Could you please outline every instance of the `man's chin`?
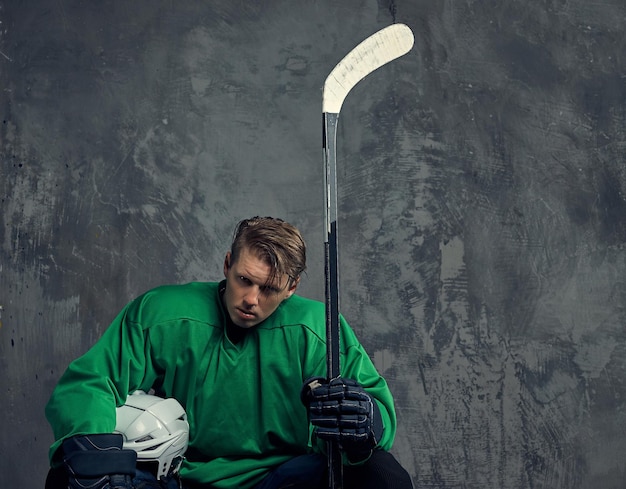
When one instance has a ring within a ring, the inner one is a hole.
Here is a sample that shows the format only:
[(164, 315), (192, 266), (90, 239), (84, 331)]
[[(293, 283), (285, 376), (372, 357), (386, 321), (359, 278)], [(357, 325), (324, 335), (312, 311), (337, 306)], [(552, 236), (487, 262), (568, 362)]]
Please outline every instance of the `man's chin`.
[(236, 326), (243, 329), (248, 329), (252, 328), (258, 324), (258, 322), (247, 322), (243, 323), (240, 321), (233, 321), (233, 322), (235, 325)]

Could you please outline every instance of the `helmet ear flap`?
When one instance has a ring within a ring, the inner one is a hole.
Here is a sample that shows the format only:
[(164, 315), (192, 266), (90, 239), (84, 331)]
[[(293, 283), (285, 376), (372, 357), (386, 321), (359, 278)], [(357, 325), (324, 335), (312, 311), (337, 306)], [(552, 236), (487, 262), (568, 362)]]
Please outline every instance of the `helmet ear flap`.
[(115, 433), (120, 433), (123, 437), (123, 448), (133, 450), (137, 453), (137, 463), (148, 462), (156, 466), (156, 479), (178, 472), (182, 460), (188, 445), (189, 435), (189, 426), (185, 410), (175, 398), (164, 399), (139, 390), (128, 396), (125, 404), (117, 408)]

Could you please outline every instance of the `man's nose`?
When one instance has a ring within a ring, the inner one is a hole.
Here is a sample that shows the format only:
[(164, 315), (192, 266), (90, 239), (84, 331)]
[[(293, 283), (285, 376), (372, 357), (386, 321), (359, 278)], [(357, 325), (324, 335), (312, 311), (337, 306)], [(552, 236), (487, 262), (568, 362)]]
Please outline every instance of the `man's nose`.
[(249, 307), (252, 307), (258, 304), (258, 299), (260, 294), (260, 290), (258, 286), (253, 286), (248, 289), (243, 299), (245, 304)]

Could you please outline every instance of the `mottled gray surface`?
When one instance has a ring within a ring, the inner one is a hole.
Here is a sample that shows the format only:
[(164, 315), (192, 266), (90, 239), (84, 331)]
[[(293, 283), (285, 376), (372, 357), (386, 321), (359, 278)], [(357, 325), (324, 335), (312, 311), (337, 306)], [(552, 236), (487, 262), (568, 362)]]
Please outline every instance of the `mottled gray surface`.
[(322, 231), (321, 85), (334, 64), (362, 39), (395, 20), (409, 24), (417, 40), (412, 53), (368, 77), (352, 91), (343, 107), (339, 127), (340, 245), (342, 309), (395, 392), (400, 426), (394, 450), (421, 489), (618, 489), (626, 477), (626, 252), (626, 171), (624, 163), (626, 115), (626, 7), (623, 0), (435, 1), (418, 0), (300, 1), (4, 1), (0, 1), (1, 218), (0, 235), (0, 406), (0, 474), (3, 487), (42, 488), (47, 466), (46, 451), (53, 438), (42, 413), (46, 400), (68, 362), (88, 348), (128, 299), (159, 283), (218, 278), (235, 221), (256, 214), (278, 215), (300, 225), (310, 246), (310, 271), (300, 292), (322, 300)]

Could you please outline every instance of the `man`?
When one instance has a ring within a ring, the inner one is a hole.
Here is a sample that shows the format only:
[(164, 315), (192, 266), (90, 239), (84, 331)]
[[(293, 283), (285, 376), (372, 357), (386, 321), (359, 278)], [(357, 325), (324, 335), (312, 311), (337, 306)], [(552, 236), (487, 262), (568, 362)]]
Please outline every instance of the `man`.
[(132, 391), (152, 389), (160, 395), (177, 399), (186, 411), (189, 424), (189, 445), (180, 473), (183, 488), (277, 489), (282, 487), (323, 488), (326, 484), (324, 453), (327, 439), (339, 443), (344, 455), (344, 488), (411, 488), (410, 476), (388, 452), (395, 436), (396, 420), (391, 393), (348, 324), (341, 317), (341, 351), (342, 379), (328, 383), (324, 380), (326, 364), (324, 304), (294, 295), (306, 266), (306, 247), (298, 229), (280, 219), (256, 217), (239, 222), (230, 251), (225, 255), (223, 282), (165, 286), (149, 291), (129, 303), (117, 316), (99, 341), (84, 355), (71, 363), (56, 387), (45, 410), (56, 439), (49, 452), (52, 466), (46, 487), (132, 488), (134, 476), (134, 452), (121, 449), (121, 440), (114, 438), (115, 411)]

